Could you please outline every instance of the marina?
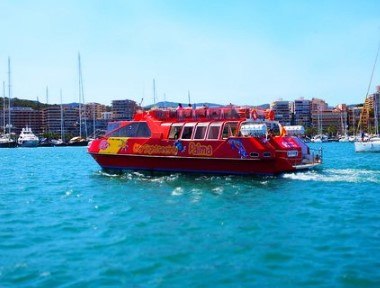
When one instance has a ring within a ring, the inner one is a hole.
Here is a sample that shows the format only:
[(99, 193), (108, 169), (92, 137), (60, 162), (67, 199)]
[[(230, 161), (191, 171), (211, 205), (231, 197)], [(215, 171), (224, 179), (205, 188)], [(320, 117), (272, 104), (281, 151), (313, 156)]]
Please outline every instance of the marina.
[(88, 154), (85, 147), (62, 147), (1, 149), (0, 181), (2, 185), (0, 192), (0, 247), (2, 255), (0, 262), (0, 282), (3, 287), (104, 286), (200, 286), (206, 282), (211, 286), (225, 286), (236, 281), (260, 287), (377, 287), (380, 282), (378, 241), (380, 228), (378, 187), (380, 183), (380, 154), (355, 153), (352, 143), (310, 143), (312, 148), (319, 149), (323, 144), (324, 162), (322, 168), (312, 171), (289, 173), (274, 177), (208, 176), (173, 173), (158, 175), (139, 173), (105, 174)]
[(36, 1), (1, 1), (0, 120), (0, 288), (28, 287), (49, 288), (125, 287), (142, 288), (252, 288), (380, 288), (380, 71), (377, 64), (380, 51), (380, 0), (354, 1), (198, 1), (51, 1)]

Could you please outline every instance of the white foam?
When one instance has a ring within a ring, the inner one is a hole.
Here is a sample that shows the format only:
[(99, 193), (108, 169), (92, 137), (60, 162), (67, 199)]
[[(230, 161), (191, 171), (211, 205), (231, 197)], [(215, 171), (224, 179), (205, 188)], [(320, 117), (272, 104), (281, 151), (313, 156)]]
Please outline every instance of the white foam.
[(355, 169), (324, 169), (322, 172), (314, 171), (301, 172), (284, 174), (282, 178), (303, 181), (331, 182), (337, 182), (360, 183), (380, 183), (380, 171), (363, 170)]

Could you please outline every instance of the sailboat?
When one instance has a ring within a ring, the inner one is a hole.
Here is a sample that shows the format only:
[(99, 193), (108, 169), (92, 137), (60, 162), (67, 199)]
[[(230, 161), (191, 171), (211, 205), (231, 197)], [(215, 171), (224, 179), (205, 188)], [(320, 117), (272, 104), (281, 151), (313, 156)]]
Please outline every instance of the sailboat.
[(311, 142), (317, 143), (326, 142), (328, 141), (328, 137), (327, 136), (323, 134), (322, 117), (322, 107), (318, 107), (317, 115), (318, 125), (318, 134), (313, 136), (311, 139)]
[[(4, 132), (5, 133), (0, 136), (0, 148), (13, 148), (17, 147), (17, 143), (16, 140), (11, 137), (11, 127), (12, 129), (11, 120), (11, 106), (10, 102), (11, 98), (11, 94), (10, 73), (10, 59), (8, 56), (8, 94), (9, 92), (8, 99), (8, 124), (6, 124), (5, 117), (6, 113), (5, 104), (5, 84), (3, 81), (3, 120), (4, 126), (3, 130)], [(7, 131), (7, 127), (8, 129), (8, 134)]]
[(349, 137), (347, 131), (346, 116), (344, 120), (343, 118), (343, 112), (341, 109), (340, 113), (341, 119), (341, 130), (343, 135), (340, 136), (339, 141), (340, 142), (349, 142)]
[[(88, 145), (88, 141), (87, 139), (82, 137), (82, 104), (84, 101), (83, 83), (81, 67), (81, 60), (79, 52), (78, 55), (78, 59), (79, 89), (79, 136), (74, 137), (69, 140), (68, 145), (69, 146), (86, 146)], [(87, 125), (85, 121), (85, 129), (87, 135)]]
[[(380, 152), (380, 139), (378, 118), (379, 118), (380, 94), (380, 86), (377, 86), (377, 91), (371, 96), (373, 101), (374, 113), (374, 122), (375, 134), (365, 137), (365, 134), (363, 130), (361, 132), (361, 140), (354, 143), (355, 147), (355, 152)], [(364, 126), (363, 125), (364, 112), (366, 115), (369, 123), (369, 101), (365, 101), (361, 115), (358, 127)], [(380, 49), (380, 41), (379, 45), (375, 59), (375, 62), (373, 67), (367, 92), (366, 96), (366, 100), (369, 100), (368, 94), (370, 89), (375, 68), (378, 56)]]

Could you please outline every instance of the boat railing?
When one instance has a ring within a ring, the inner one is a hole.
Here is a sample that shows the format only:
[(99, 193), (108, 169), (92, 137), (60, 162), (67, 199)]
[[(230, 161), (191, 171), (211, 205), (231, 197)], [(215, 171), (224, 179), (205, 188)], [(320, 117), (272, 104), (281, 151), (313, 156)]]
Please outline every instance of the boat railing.
[(198, 120), (235, 120), (242, 119), (265, 120), (273, 120), (274, 114), (264, 111), (248, 108), (244, 108), (232, 106), (220, 107), (210, 107), (204, 106), (202, 107), (190, 107), (170, 108), (166, 108), (152, 109), (148, 111), (138, 111), (135, 116), (135, 119), (140, 119), (147, 116), (161, 121), (175, 121)]

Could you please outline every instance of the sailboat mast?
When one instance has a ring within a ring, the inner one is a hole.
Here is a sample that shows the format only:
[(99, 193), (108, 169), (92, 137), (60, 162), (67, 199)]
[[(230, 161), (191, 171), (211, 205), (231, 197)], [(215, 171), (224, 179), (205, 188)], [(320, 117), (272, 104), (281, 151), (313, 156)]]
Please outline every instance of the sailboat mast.
[[(366, 97), (365, 95), (365, 100), (367, 100), (370, 89), (372, 82), (374, 73), (376, 66), (379, 53), (380, 49), (380, 40), (378, 46), (378, 47), (374, 63), (372, 69), (369, 84), (367, 90)], [(363, 105), (363, 109), (358, 122), (357, 131), (361, 128), (363, 120), (364, 114), (364, 109), (367, 108), (367, 120), (369, 123), (369, 111), (368, 107), (364, 107), (367, 105), (367, 101), (365, 101), (365, 105)], [(369, 130), (369, 128), (367, 124), (367, 133)]]
[(64, 137), (63, 124), (63, 111), (62, 96), (62, 89), (60, 89), (60, 102), (61, 100), (60, 110), (61, 126), (61, 140), (64, 141)]
[(9, 136), (11, 133), (11, 107), (11, 74), (10, 61), (10, 57), (8, 57), (8, 120)]
[(5, 93), (6, 95), (5, 90), (5, 81), (3, 81), (3, 131), (5, 135), (6, 131), (6, 112), (5, 105), (6, 107)]
[(379, 96), (379, 92), (378, 92), (374, 94), (374, 119), (375, 131), (375, 135), (378, 136), (379, 136), (378, 118), (378, 112)]
[(78, 74), (79, 72), (78, 78), (79, 84), (78, 82), (79, 96), (79, 137), (82, 137), (82, 118), (81, 103), (82, 99), (81, 94), (81, 64), (80, 53), (78, 53)]

